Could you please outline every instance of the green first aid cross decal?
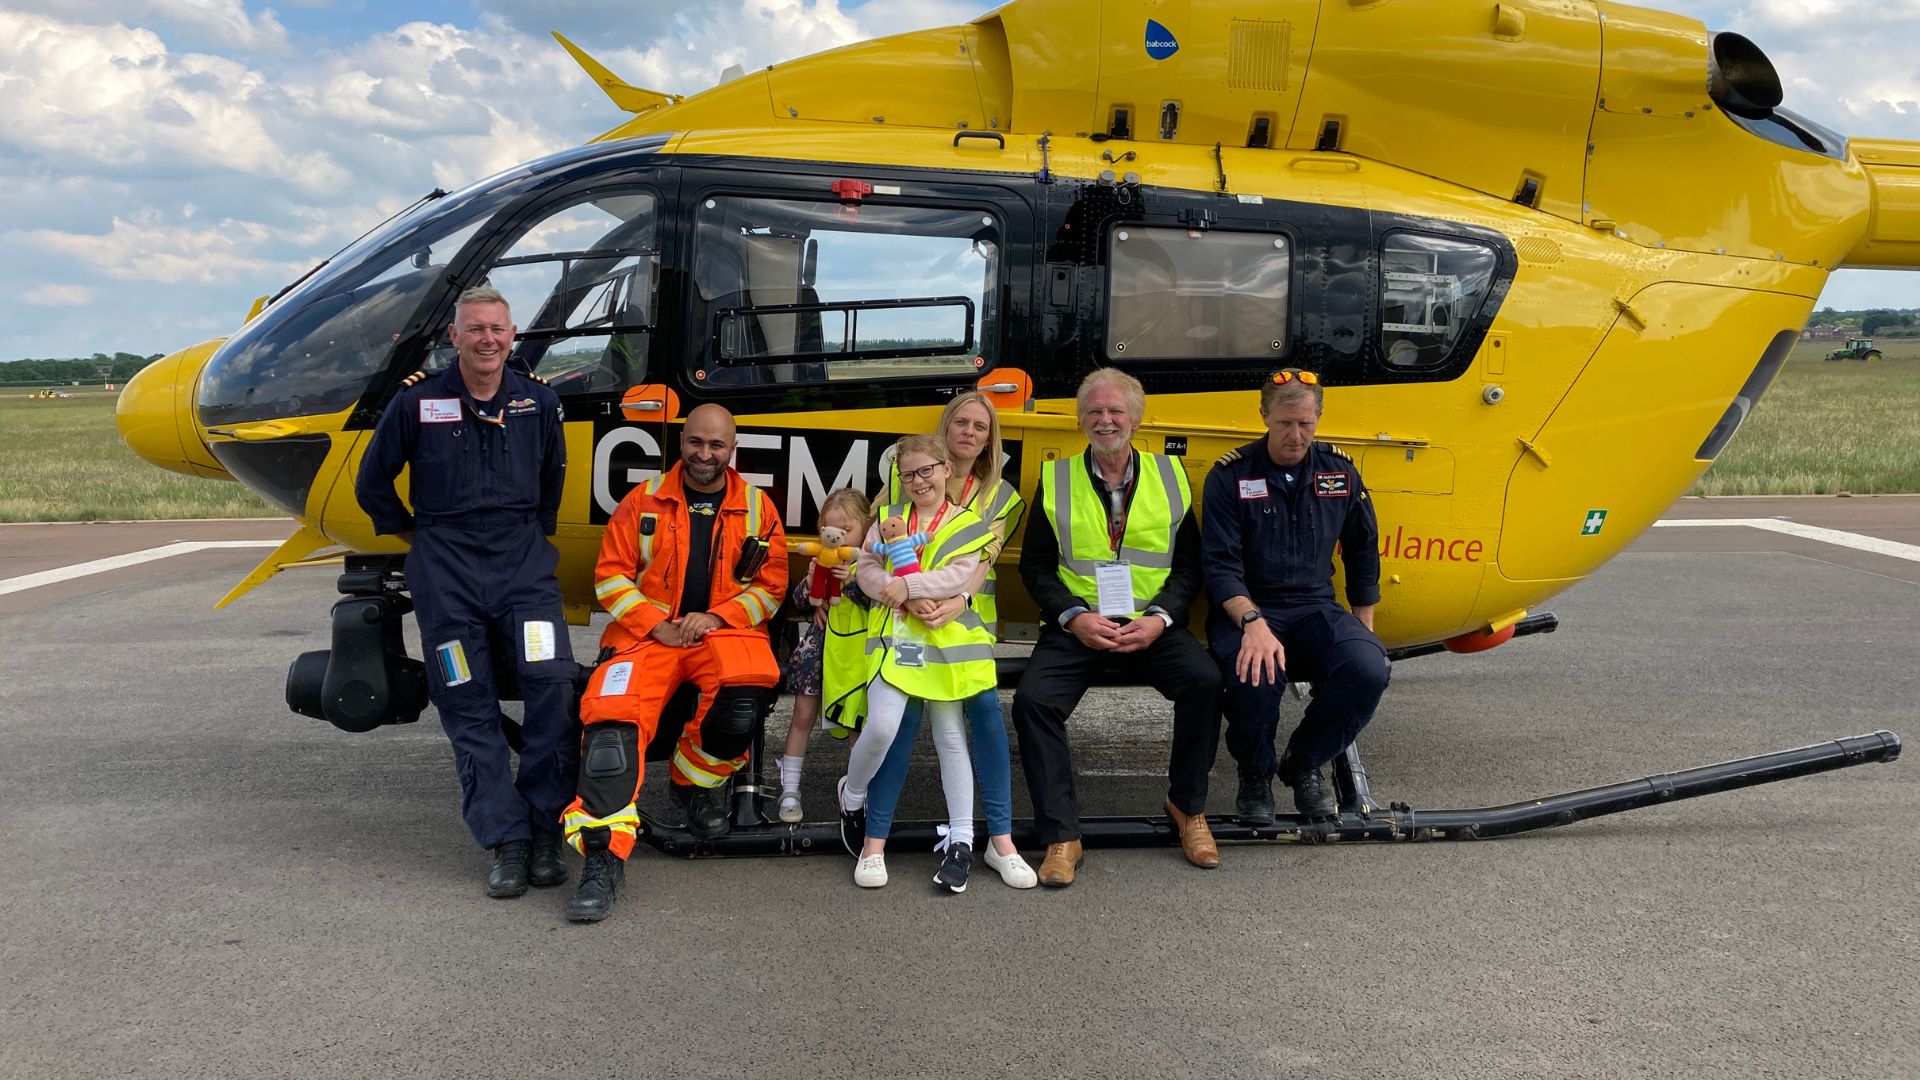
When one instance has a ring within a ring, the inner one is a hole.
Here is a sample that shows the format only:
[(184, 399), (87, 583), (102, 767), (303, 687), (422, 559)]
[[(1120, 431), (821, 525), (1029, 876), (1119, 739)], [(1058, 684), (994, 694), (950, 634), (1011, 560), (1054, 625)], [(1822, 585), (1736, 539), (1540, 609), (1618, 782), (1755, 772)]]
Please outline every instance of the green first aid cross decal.
[(1584, 520), (1581, 530), (1581, 535), (1586, 536), (1594, 535), (1600, 532), (1604, 524), (1608, 511), (1604, 509), (1593, 509), (1588, 512)]

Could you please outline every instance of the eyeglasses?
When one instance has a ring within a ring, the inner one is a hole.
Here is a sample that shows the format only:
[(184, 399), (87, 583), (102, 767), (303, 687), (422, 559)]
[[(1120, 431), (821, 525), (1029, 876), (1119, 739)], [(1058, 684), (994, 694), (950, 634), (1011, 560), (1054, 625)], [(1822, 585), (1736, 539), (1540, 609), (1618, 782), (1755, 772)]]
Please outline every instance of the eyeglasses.
[(916, 469), (901, 471), (901, 477), (903, 481), (909, 479), (930, 480), (934, 478), (937, 470), (947, 467), (944, 462), (934, 462)]
[(1317, 375), (1311, 371), (1301, 370), (1296, 372), (1283, 370), (1273, 374), (1270, 381), (1275, 385), (1283, 385), (1296, 380), (1305, 385), (1319, 385), (1320, 381)]

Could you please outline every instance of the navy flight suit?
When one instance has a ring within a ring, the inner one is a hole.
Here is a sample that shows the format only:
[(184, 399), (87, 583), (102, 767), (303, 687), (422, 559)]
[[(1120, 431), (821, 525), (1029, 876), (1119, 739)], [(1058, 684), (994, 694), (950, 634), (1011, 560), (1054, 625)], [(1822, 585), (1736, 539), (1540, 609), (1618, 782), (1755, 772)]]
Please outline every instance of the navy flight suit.
[[(551, 388), (508, 367), (493, 401), (477, 402), (468, 394), (457, 364), (435, 374), (411, 377), (385, 411), (361, 464), (355, 493), (380, 534), (414, 533), (405, 569), (428, 668), (430, 696), (452, 745), (463, 794), (463, 817), (474, 838), (486, 848), (529, 838), (534, 830), (555, 833), (576, 786), (579, 746), (571, 715), (574, 662), (556, 574), (558, 552), (547, 538), (555, 532), (564, 479), (565, 451), (560, 401)], [(511, 648), (522, 693), (524, 742), (517, 781), (512, 771), (493, 674), (493, 650)], [(394, 480), (403, 466), (410, 466), (411, 513), (396, 495)]]
[[(1379, 602), (1378, 529), (1371, 500), (1353, 461), (1326, 443), (1313, 442), (1305, 460), (1287, 468), (1273, 463), (1263, 438), (1224, 455), (1205, 480), (1201, 538), (1205, 578), (1212, 605), (1208, 626), (1209, 646), (1223, 670), (1226, 740), (1243, 776), (1292, 778), (1337, 758), (1371, 719), (1389, 679), (1389, 665), (1381, 641), (1335, 600), (1332, 562), (1337, 542), (1346, 573), (1347, 600), (1355, 607)], [(1236, 596), (1250, 597), (1284, 647), (1285, 670), (1278, 681), (1254, 687), (1235, 677), (1235, 662), (1242, 639), (1241, 627), (1224, 613), (1223, 603)], [(1284, 685), (1288, 679), (1311, 682), (1315, 692), (1280, 761), (1274, 746)]]

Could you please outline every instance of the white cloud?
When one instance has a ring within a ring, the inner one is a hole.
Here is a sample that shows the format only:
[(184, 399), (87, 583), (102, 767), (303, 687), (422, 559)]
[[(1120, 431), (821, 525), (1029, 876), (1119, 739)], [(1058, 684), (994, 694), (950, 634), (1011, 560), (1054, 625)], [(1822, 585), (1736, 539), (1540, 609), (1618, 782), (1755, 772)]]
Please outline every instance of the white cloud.
[(271, 9), (254, 16), (249, 14), (242, 0), (9, 0), (8, 7), (14, 11), (56, 16), (63, 21), (96, 24), (138, 25), (142, 24), (167, 26), (181, 41), (252, 52), (277, 53), (288, 48), (287, 33)]
[(49, 283), (30, 290), (20, 295), (21, 302), (42, 307), (76, 307), (90, 304), (94, 298), (94, 289), (80, 285)]
[(26, 232), (23, 239), (43, 250), (65, 256), (115, 281), (210, 283), (300, 271), (299, 263), (277, 261), (262, 254), (278, 241), (267, 225), (227, 219), (206, 227), (192, 227), (149, 220), (126, 220), (116, 216), (106, 234), (87, 234), (42, 229)]

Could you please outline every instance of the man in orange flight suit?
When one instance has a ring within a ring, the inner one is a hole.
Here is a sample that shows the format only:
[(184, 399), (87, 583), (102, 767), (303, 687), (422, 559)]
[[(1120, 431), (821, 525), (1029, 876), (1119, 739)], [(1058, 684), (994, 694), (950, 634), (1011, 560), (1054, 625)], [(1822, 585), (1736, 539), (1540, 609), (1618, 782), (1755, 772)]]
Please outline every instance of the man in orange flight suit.
[(778, 672), (765, 627), (785, 598), (788, 570), (784, 531), (771, 499), (729, 467), (735, 448), (735, 421), (723, 407), (707, 403), (690, 412), (680, 436), (680, 461), (663, 475), (636, 488), (623, 499), (605, 530), (596, 572), (596, 596), (613, 617), (600, 643), (614, 654), (596, 669), (582, 697), (583, 745), (577, 797), (562, 815), (567, 838), (586, 858), (579, 886), (569, 903), (568, 919), (589, 923), (606, 918), (617, 898), (640, 825), (635, 802), (643, 778), (645, 749), (652, 740), (662, 709), (682, 683), (692, 681), (701, 693), (698, 708), (677, 743), (670, 774), (675, 801), (685, 809), (689, 831), (702, 840), (723, 836), (730, 828), (724, 785), (745, 760), (754, 724), (773, 699)]

